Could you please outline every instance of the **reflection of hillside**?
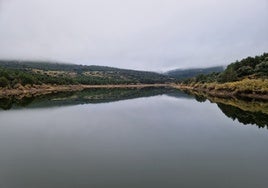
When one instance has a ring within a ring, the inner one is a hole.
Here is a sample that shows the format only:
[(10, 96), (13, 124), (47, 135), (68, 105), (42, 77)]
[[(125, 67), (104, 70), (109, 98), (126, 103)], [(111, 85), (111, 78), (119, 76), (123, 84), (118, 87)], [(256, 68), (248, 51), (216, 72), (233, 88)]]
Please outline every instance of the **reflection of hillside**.
[(167, 90), (165, 94), (168, 96), (176, 98), (193, 99), (194, 99), (194, 97), (185, 93), (185, 92), (178, 90), (170, 89), (168, 90)]
[(268, 104), (267, 102), (257, 101), (251, 101), (241, 100), (234, 98), (229, 99), (223, 98), (212, 97), (208, 96), (203, 93), (200, 93), (195, 92), (191, 93), (188, 93), (195, 97), (197, 101), (202, 102), (206, 101), (208, 99), (211, 103), (216, 103), (223, 113), (228, 117), (234, 120), (236, 119), (240, 122), (246, 125), (247, 124), (255, 124), (259, 127), (267, 127), (268, 129)]
[(267, 102), (257, 101), (250, 101), (234, 99), (230, 99), (214, 98), (209, 98), (209, 100), (215, 103), (220, 103), (228, 105), (239, 108), (240, 109), (244, 111), (253, 112), (261, 112), (267, 114), (268, 114), (268, 104)]
[(13, 108), (19, 108), (23, 107), (32, 108), (49, 107), (58, 106), (75, 105), (79, 104), (100, 103), (104, 103), (136, 98), (153, 96), (171, 93), (173, 95), (184, 97), (187, 97), (184, 93), (174, 89), (161, 87), (157, 88), (153, 87), (154, 88), (123, 88), (103, 89), (105, 88), (97, 89), (89, 89), (81, 91), (75, 92), (51, 94), (38, 96), (34, 97), (26, 97), (18, 99), (14, 98), (0, 99), (0, 108), (7, 110)]
[(226, 116), (233, 119), (234, 120), (236, 119), (240, 122), (246, 125), (247, 124), (255, 124), (259, 127), (261, 128), (267, 127), (268, 129), (268, 114), (260, 112), (261, 111), (254, 112), (241, 110), (240, 108), (229, 105), (218, 103), (217, 105)]

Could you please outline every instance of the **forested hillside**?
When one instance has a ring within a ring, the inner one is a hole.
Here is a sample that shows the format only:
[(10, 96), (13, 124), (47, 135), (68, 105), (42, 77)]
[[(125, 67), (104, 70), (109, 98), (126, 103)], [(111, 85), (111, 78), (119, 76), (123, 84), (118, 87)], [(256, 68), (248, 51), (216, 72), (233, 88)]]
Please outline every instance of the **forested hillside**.
[(256, 79), (259, 78), (268, 78), (268, 53), (264, 53), (263, 55), (252, 57), (248, 57), (239, 61), (234, 62), (227, 66), (227, 68), (221, 73), (213, 73), (206, 75), (202, 74), (192, 78), (185, 80), (184, 83), (192, 83), (196, 82), (205, 83), (209, 83), (213, 82), (224, 83), (229, 82), (240, 81), (246, 78)]
[(254, 57), (249, 57), (233, 63), (227, 66), (226, 70), (221, 73), (214, 73), (207, 75), (200, 75), (180, 82), (179, 87), (180, 89), (193, 90), (206, 93), (212, 96), (227, 98), (238, 97), (255, 99), (268, 100), (268, 53), (264, 53), (263, 55)]
[(202, 74), (204, 75), (214, 73), (219, 73), (224, 71), (224, 67), (222, 66), (215, 66), (217, 67), (200, 68), (184, 69), (180, 69), (172, 70), (167, 72), (166, 75), (173, 77), (180, 80), (185, 80), (185, 79), (194, 77)]
[(67, 64), (44, 62), (15, 61), (0, 61), (0, 87), (8, 87), (15, 88), (18, 84), (23, 85), (31, 84), (29, 85), (38, 84), (56, 84), (60, 85), (79, 84), (95, 85), (118, 84), (144, 84), (163, 83), (170, 82), (174, 80), (167, 76), (152, 72), (141, 71), (122, 69), (100, 66), (87, 66), (83, 65)]

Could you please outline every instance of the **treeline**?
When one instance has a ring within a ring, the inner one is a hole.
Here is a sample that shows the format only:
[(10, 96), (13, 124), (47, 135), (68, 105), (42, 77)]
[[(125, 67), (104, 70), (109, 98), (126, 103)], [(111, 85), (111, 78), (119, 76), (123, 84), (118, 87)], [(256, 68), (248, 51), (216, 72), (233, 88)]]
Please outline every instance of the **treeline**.
[(207, 75), (201, 74), (195, 77), (183, 80), (183, 83), (187, 84), (194, 83), (209, 83), (214, 82), (221, 83), (232, 82), (241, 80), (245, 78), (268, 78), (268, 53), (264, 53), (263, 55), (259, 56), (252, 57), (248, 57), (239, 61), (234, 62), (227, 66), (227, 67), (224, 71), (220, 73), (214, 72), (210, 74)]
[(45, 75), (38, 74), (26, 71), (9, 69), (4, 69), (0, 67), (0, 87), (9, 87), (14, 88), (18, 86), (19, 85), (25, 85), (30, 84), (28, 85), (39, 84), (37, 85), (46, 84), (61, 84), (59, 85), (68, 84), (74, 84), (75, 82), (75, 80), (71, 78), (65, 77), (60, 78), (54, 77), (49, 76)]
[(201, 74), (205, 75), (210, 74), (214, 72), (222, 72), (224, 71), (224, 67), (222, 66), (217, 66), (213, 67), (203, 68), (199, 68), (181, 69), (177, 69), (166, 72), (165, 74), (172, 77), (180, 80), (194, 77)]
[(97, 66), (93, 65), (89, 66), (85, 65), (81, 65), (62, 63), (51, 62), (41, 61), (25, 61), (7, 60), (0, 60), (0, 66), (4, 68), (15, 69), (19, 70), (28, 69), (37, 69), (44, 70), (49, 71), (47, 70), (56, 71), (66, 71), (73, 72), (71, 71), (77, 72), (94, 71), (114, 71), (119, 70), (121, 69), (111, 67), (101, 66)]
[[(38, 62), (30, 62), (8, 61), (0, 61), (0, 87), (4, 87), (15, 88), (19, 85), (30, 85), (37, 84), (35, 85), (46, 84), (68, 85), (75, 84), (100, 85), (115, 84), (147, 84), (162, 83), (171, 82), (172, 80), (170, 77), (156, 73), (152, 72), (130, 70), (99, 66), (89, 66), (79, 65), (52, 63)], [(48, 72), (51, 71), (59, 71), (64, 73), (62, 74), (57, 74), (53, 75)]]

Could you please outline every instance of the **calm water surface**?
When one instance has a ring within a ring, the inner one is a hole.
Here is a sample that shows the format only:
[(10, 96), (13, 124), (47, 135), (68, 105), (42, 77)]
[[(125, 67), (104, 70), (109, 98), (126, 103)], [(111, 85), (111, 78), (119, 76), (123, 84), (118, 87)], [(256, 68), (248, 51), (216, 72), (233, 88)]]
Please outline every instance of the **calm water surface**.
[(268, 169), (268, 132), (267, 128), (261, 129), (256, 126), (246, 126), (225, 116), (216, 104), (208, 102), (199, 103), (195, 100), (188, 98), (177, 98), (165, 95), (155, 96), (107, 103), (76, 105), (72, 106), (27, 109), (16, 109), (8, 111), (0, 111), (0, 188), (85, 188), (92, 187), (96, 188), (103, 187), (131, 188), (144, 187), (209, 187), (218, 188), (225, 187), (258, 188), (267, 187), (268, 183), (267, 175)]

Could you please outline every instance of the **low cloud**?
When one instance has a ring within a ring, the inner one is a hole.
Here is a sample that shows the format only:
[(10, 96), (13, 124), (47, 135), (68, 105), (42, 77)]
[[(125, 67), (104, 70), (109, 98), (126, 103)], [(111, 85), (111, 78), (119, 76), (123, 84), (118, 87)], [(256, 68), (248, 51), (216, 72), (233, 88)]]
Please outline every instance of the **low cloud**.
[(224, 1), (206, 0), (201, 1), (189, 0), (134, 0), (54, 0), (0, 0), (0, 59), (25, 59), (61, 61), (82, 64), (95, 64), (136, 69), (162, 71), (173, 68), (202, 67), (225, 64), (250, 55), (257, 55), (268, 51), (268, 11), (267, 0), (228, 0)]

